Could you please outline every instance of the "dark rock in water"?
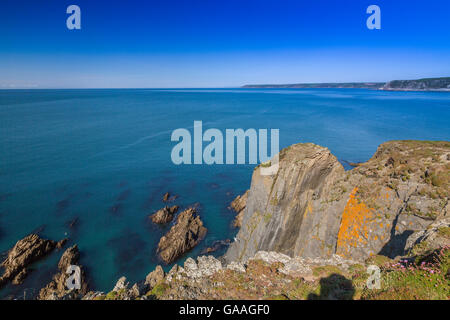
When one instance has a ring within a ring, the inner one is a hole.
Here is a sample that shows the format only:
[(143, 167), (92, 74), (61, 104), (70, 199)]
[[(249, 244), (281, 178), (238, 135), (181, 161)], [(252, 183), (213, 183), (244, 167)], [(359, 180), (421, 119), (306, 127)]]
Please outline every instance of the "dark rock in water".
[(122, 201), (126, 200), (129, 196), (131, 192), (128, 188), (127, 190), (124, 191), (120, 194), (119, 195), (116, 200), (118, 201)]
[(211, 189), (217, 189), (221, 187), (216, 183), (208, 183), (207, 186)]
[(6, 193), (4, 194), (0, 194), (0, 202), (5, 200), (12, 195), (10, 194), (12, 193)]
[(165, 202), (167, 202), (170, 196), (170, 193), (168, 192), (167, 191), (164, 195), (162, 200)]
[(87, 191), (87, 192), (84, 193), (84, 197), (87, 198), (88, 198), (92, 197), (93, 193)]
[(229, 246), (231, 242), (230, 238), (225, 240), (219, 240), (214, 242), (211, 246), (206, 248), (207, 249), (202, 250), (201, 254), (208, 254), (225, 248)]
[(161, 238), (158, 247), (157, 251), (161, 259), (166, 263), (172, 262), (177, 258), (197, 245), (206, 234), (207, 230), (203, 225), (203, 223), (194, 208), (189, 208), (180, 213), (175, 224), (166, 235)]
[(77, 217), (67, 222), (66, 225), (68, 228), (72, 229), (78, 226), (79, 222), (79, 218)]
[(45, 230), (46, 226), (47, 225), (42, 225), (32, 231), (31, 234), (35, 234), (39, 235), (40, 234)]
[(172, 195), (168, 192), (166, 192), (163, 197), (162, 201), (165, 202), (171, 202), (177, 199), (178, 197), (178, 195)]
[(57, 214), (61, 214), (69, 207), (70, 203), (69, 199), (64, 199), (62, 200), (57, 202), (56, 207), (56, 212)]
[(64, 247), (68, 240), (68, 238), (64, 238), (66, 239), (63, 239), (57, 242), (56, 244), (56, 248), (58, 249), (62, 249)]
[(119, 184), (119, 188), (120, 186), (121, 188), (126, 186), (129, 184), (125, 181), (121, 181)]
[(114, 263), (117, 269), (120, 273), (124, 273), (131, 274), (135, 272), (141, 268), (142, 264), (140, 260), (143, 254), (143, 250), (146, 253), (148, 245), (142, 238), (139, 234), (130, 229), (125, 229), (118, 236), (108, 240), (106, 250), (110, 250), (114, 255)]
[(74, 299), (79, 298), (86, 294), (88, 290), (85, 274), (82, 266), (78, 266), (80, 268), (80, 289), (68, 289), (66, 283), (71, 274), (67, 273), (68, 267), (72, 265), (77, 265), (79, 261), (80, 255), (77, 245), (74, 245), (66, 250), (61, 257), (57, 268), (61, 271), (55, 275), (50, 283), (40, 290), (38, 298), (40, 300)]
[(119, 203), (114, 205), (110, 208), (110, 212), (114, 214), (119, 214), (122, 210), (122, 204)]
[(249, 191), (247, 190), (243, 195), (239, 195), (234, 199), (230, 205), (231, 209), (233, 209), (237, 214), (235, 219), (233, 222), (233, 226), (236, 227), (241, 227), (244, 213), (247, 201)]
[(56, 244), (54, 241), (50, 240), (42, 239), (36, 234), (31, 234), (23, 239), (18, 241), (13, 248), (9, 251), (7, 256), (0, 266), (4, 268), (4, 272), (0, 279), (0, 288), (8, 282), (13, 279), (15, 284), (21, 283), (24, 279), (27, 273), (26, 268), (32, 263), (47, 255), (55, 248)]
[(157, 212), (150, 216), (150, 218), (153, 222), (158, 224), (162, 224), (170, 222), (173, 218), (175, 213), (179, 210), (179, 206), (174, 205), (176, 206), (169, 207), (167, 206), (157, 211)]

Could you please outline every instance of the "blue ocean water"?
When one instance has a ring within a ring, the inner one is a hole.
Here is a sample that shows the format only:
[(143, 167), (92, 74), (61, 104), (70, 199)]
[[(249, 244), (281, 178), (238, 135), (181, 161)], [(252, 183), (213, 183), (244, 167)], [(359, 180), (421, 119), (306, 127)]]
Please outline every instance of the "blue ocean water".
[[(55, 240), (70, 237), (72, 243), (77, 243), (82, 253), (81, 263), (86, 267), (93, 289), (110, 291), (118, 278), (124, 275), (132, 282), (143, 279), (159, 262), (155, 254), (157, 243), (170, 226), (156, 226), (149, 222), (148, 215), (164, 206), (161, 197), (167, 191), (180, 196), (174, 203), (186, 207), (197, 203), (200, 207), (200, 214), (209, 232), (202, 243), (177, 262), (198, 254), (217, 240), (232, 239), (237, 231), (230, 226), (234, 215), (226, 208), (233, 198), (249, 188), (253, 165), (173, 165), (170, 156), (174, 144), (170, 139), (172, 131), (178, 128), (192, 129), (194, 120), (203, 120), (203, 128), (233, 129), (237, 128), (280, 129), (280, 147), (300, 142), (311, 142), (328, 147), (340, 160), (355, 162), (368, 160), (383, 141), (398, 139), (450, 140), (450, 94), (425, 92), (388, 92), (357, 89), (244, 89), (100, 90), (0, 90), (0, 252), (4, 252), (30, 232), (38, 232), (43, 236)], [(23, 285), (0, 289), (0, 297), (32, 295), (52, 277), (60, 254), (56, 252), (33, 266), (33, 271)]]

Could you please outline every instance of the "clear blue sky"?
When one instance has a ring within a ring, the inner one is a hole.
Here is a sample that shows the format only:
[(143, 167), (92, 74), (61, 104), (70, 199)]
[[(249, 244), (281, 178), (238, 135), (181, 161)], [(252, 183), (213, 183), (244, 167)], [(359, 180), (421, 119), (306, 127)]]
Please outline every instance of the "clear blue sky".
[[(0, 88), (21, 87), (54, 88), (103, 87), (227, 87), (253, 83), (339, 82), (352, 81), (380, 81), (441, 76), (450, 76), (450, 0), (297, 0), (293, 1), (277, 0), (206, 0), (114, 1), (92, 0), (0, 0)], [(366, 8), (372, 4), (380, 5), (382, 15), (382, 30), (368, 30), (366, 26)], [(70, 31), (66, 27), (66, 9), (71, 3), (81, 7), (81, 30)]]

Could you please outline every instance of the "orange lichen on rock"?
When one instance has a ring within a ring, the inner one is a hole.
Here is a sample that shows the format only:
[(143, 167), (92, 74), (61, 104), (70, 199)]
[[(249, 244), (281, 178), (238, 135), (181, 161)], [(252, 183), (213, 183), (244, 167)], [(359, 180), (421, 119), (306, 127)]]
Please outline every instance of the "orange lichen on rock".
[(308, 204), (305, 210), (304, 214), (304, 218), (306, 218), (309, 212), (310, 214), (313, 210), (310, 202), (308, 202)]
[(368, 239), (369, 223), (374, 221), (374, 209), (367, 207), (365, 203), (357, 199), (356, 195), (358, 188), (354, 188), (351, 193), (343, 213), (337, 240), (337, 254), (345, 256), (350, 256), (350, 249), (367, 244)]

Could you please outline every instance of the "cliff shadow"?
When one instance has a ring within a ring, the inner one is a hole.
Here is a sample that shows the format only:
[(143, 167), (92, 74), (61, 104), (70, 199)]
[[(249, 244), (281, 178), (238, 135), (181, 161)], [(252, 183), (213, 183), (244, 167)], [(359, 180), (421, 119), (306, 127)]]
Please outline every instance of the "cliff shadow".
[(339, 274), (334, 273), (326, 277), (320, 279), (320, 291), (319, 295), (311, 292), (308, 296), (308, 300), (352, 300), (354, 296), (355, 292), (355, 288), (353, 285), (352, 281)]
[(388, 258), (393, 259), (397, 256), (406, 254), (405, 249), (407, 240), (413, 232), (412, 230), (406, 230), (400, 234), (396, 234), (396, 229), (400, 215), (397, 215), (394, 220), (390, 232), (390, 239), (383, 247), (378, 254), (390, 257)]
[(397, 256), (402, 256), (406, 254), (407, 253), (405, 249), (408, 237), (414, 232), (411, 230), (406, 230), (400, 234), (398, 234), (391, 236), (390, 240), (386, 243), (380, 251), (379, 254), (382, 255), (389, 257), (390, 259), (394, 259)]

